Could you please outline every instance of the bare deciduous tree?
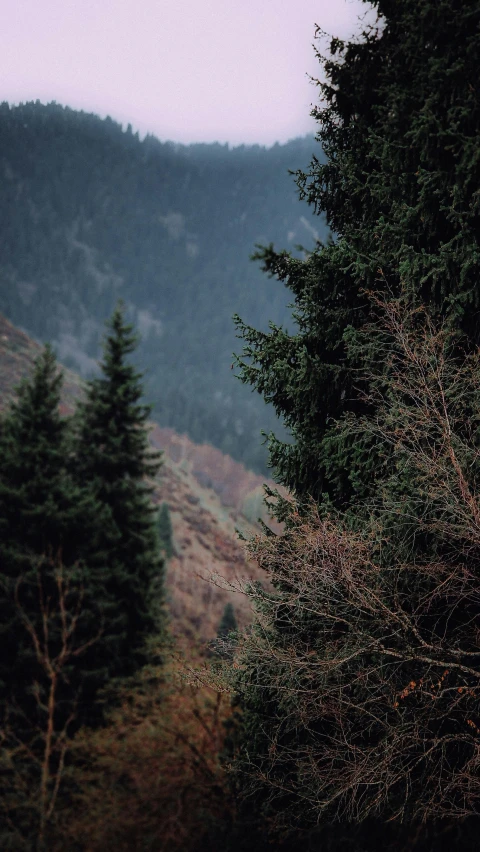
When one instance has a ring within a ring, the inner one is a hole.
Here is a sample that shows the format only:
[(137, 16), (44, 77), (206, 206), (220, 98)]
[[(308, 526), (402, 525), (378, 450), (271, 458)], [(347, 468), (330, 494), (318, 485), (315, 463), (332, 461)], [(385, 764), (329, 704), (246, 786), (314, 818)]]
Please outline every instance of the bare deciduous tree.
[(71, 744), (70, 735), (81, 693), (81, 679), (71, 676), (72, 666), (99, 639), (102, 632), (101, 617), (96, 634), (86, 637), (82, 622), (85, 612), (85, 593), (78, 565), (66, 570), (59, 551), (55, 556), (44, 555), (33, 560), (33, 569), (16, 580), (14, 595), (17, 622), (29, 637), (31, 650), (29, 670), (32, 680), (22, 686), (31, 696), (30, 708), (24, 701), (21, 708), (13, 695), (4, 708), (0, 728), (1, 748), (0, 765), (1, 805), (6, 827), (2, 841), (8, 848), (45, 849), (48, 829), (54, 818), (61, 784), (64, 777), (66, 756)]
[(462, 817), (480, 812), (480, 510), (478, 497), (480, 418), (480, 353), (464, 353), (450, 330), (436, 325), (423, 309), (406, 309), (400, 301), (376, 301), (383, 320), (363, 333), (383, 335), (385, 360), (370, 378), (374, 415), (338, 427), (376, 438), (389, 458), (372, 505), (334, 516), (314, 505), (299, 514), (293, 503), (284, 535), (254, 538), (247, 549), (265, 571), (271, 587), (243, 587), (256, 603), (257, 622), (240, 644), (234, 669), (226, 670), (226, 679), (243, 698), (246, 725), (252, 719), (252, 741), (244, 741), (235, 761), (247, 791), (279, 801), (285, 822), (308, 816), (315, 822), (321, 814), (359, 821), (372, 815), (422, 821), (435, 817)]

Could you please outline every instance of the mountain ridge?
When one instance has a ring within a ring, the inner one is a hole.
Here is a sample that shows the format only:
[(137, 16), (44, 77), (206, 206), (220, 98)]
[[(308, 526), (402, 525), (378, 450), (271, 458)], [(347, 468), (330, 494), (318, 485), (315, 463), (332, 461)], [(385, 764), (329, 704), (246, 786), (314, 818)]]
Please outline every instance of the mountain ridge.
[(139, 137), (112, 121), (61, 107), (36, 103), (12, 107), (0, 104), (0, 173), (4, 179), (0, 204), (0, 312), (42, 342), (51, 341), (64, 364), (87, 375), (95, 368), (104, 321), (120, 296), (143, 339), (138, 352), (138, 365), (146, 374), (146, 395), (154, 405), (154, 416), (161, 425), (189, 435), (197, 443), (209, 442), (257, 471), (266, 472), (266, 453), (260, 431), (283, 431), (271, 407), (232, 377), (232, 352), (240, 350), (231, 316), (236, 312), (253, 325), (267, 330), (269, 321), (288, 326), (292, 321), (287, 290), (265, 276), (249, 259), (257, 243), (287, 245), (293, 252), (298, 242), (310, 246), (326, 233), (323, 223), (301, 203), (289, 169), (306, 169), (315, 146), (311, 136), (266, 149), (260, 146), (182, 145)]

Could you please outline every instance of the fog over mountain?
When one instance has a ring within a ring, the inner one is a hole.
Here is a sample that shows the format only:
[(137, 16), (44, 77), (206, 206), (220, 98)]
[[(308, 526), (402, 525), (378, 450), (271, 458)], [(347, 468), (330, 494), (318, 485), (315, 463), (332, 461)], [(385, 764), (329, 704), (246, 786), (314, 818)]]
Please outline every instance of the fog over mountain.
[(308, 249), (326, 233), (323, 224), (299, 198), (290, 170), (305, 169), (318, 146), (311, 136), (273, 147), (245, 146), (231, 149), (219, 144), (180, 145), (147, 136), (144, 140), (114, 122), (51, 104), (45, 107), (38, 102), (17, 107), (0, 106), (0, 171), (3, 189), (0, 201), (0, 311), (40, 341), (52, 341), (62, 362), (86, 375), (95, 369), (103, 323), (120, 297), (127, 303), (129, 315), (142, 335), (138, 364), (146, 373), (147, 395), (158, 423), (189, 435), (195, 442), (209, 442), (256, 470), (265, 471), (265, 455), (260, 430), (280, 429), (272, 410), (236, 380), (231, 369), (233, 351), (240, 351), (232, 320), (234, 312), (258, 328), (292, 323), (288, 294), (279, 284), (268, 279), (249, 258), (258, 243), (293, 249), (300, 244)]

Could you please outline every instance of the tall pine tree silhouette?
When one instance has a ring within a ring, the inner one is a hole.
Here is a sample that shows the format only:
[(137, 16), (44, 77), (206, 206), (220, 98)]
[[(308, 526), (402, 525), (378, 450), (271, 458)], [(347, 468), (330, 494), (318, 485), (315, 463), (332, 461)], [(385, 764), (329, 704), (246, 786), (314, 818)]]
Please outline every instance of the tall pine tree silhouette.
[(100, 668), (93, 646), (104, 632), (111, 616), (103, 591), (106, 578), (105, 554), (101, 552), (102, 531), (106, 514), (87, 483), (78, 482), (70, 470), (71, 440), (68, 422), (59, 412), (62, 377), (51, 349), (47, 346), (36, 362), (32, 377), (19, 386), (17, 400), (13, 402), (1, 422), (0, 435), (0, 668), (0, 693), (3, 708), (19, 735), (28, 736), (42, 720), (51, 680), (48, 661), (62, 659), (55, 673), (55, 725), (62, 727), (68, 717), (74, 726), (87, 719), (83, 711), (93, 701), (109, 670)]
[(80, 479), (90, 482), (97, 498), (108, 514), (108, 521), (104, 527), (105, 546), (108, 552), (109, 570), (106, 591), (115, 608), (115, 637), (111, 644), (110, 677), (130, 675), (146, 658), (146, 645), (148, 638), (161, 632), (163, 624), (163, 567), (156, 528), (156, 512), (151, 500), (152, 488), (146, 480), (158, 472), (160, 454), (149, 447), (147, 422), (150, 408), (142, 403), (141, 375), (128, 360), (138, 341), (132, 326), (125, 321), (123, 304), (119, 304), (107, 325), (108, 333), (105, 339), (101, 375), (88, 383), (86, 401), (79, 406), (77, 432), (77, 471)]
[[(480, 293), (478, 282), (480, 211), (478, 202), (480, 106), (477, 71), (479, 4), (449, 0), (403, 0), (374, 0), (379, 22), (354, 41), (331, 40), (329, 58), (320, 57), (325, 74), (319, 86), (323, 103), (311, 113), (318, 121), (318, 140), (322, 147), (307, 173), (296, 173), (301, 194), (325, 219), (336, 237), (301, 259), (268, 246), (257, 253), (266, 272), (282, 281), (293, 293), (296, 328), (293, 333), (272, 325), (267, 333), (236, 320), (245, 344), (241, 379), (270, 401), (293, 435), (288, 443), (269, 437), (270, 458), (277, 480), (301, 496), (326, 497), (342, 508), (357, 496), (365, 497), (376, 491), (376, 480), (384, 475), (384, 464), (369, 442), (339, 436), (333, 422), (347, 412), (359, 415), (365, 411), (357, 360), (350, 358), (344, 335), (351, 329), (359, 329), (372, 315), (368, 292), (399, 294), (403, 290), (462, 329), (474, 346), (480, 341)], [(373, 361), (382, 360), (382, 350), (371, 351)]]

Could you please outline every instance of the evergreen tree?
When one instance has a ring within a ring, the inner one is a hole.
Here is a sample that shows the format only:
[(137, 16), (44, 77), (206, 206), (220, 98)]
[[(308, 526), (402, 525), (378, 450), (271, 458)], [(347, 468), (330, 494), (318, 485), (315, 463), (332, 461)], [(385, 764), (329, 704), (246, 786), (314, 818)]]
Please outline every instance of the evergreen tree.
[[(407, 0), (401, 3), (377, 0), (378, 26), (367, 30), (360, 41), (347, 43), (332, 39), (329, 58), (323, 62), (326, 81), (319, 84), (324, 104), (313, 112), (319, 123), (318, 139), (326, 158), (314, 159), (307, 174), (297, 174), (301, 195), (325, 216), (335, 238), (301, 261), (271, 247), (258, 252), (266, 271), (288, 285), (295, 297), (296, 334), (272, 325), (270, 332), (259, 332), (236, 319), (245, 343), (242, 379), (269, 400), (292, 432), (292, 443), (283, 443), (270, 436), (270, 459), (278, 480), (300, 495), (327, 496), (338, 505), (374, 491), (376, 478), (383, 475), (383, 463), (366, 440), (339, 438), (331, 424), (346, 412), (364, 413), (366, 404), (359, 398), (357, 363), (348, 359), (344, 338), (347, 328), (360, 328), (372, 313), (367, 292), (387, 291), (396, 296), (406, 287), (414, 299), (425, 302), (463, 330), (473, 345), (480, 339), (478, 274), (480, 219), (478, 188), (480, 181), (480, 105), (477, 67), (480, 9), (476, 0)], [(382, 359), (379, 350), (370, 352), (373, 359)]]
[[(78, 653), (74, 654), (71, 644), (58, 672), (56, 722), (60, 727), (69, 716), (76, 725), (86, 719), (82, 709), (87, 699), (92, 701), (108, 670), (99, 671), (96, 657), (88, 650), (111, 616), (103, 594), (106, 574), (100, 539), (104, 513), (88, 485), (76, 482), (69, 469), (71, 446), (68, 421), (59, 414), (62, 375), (58, 370), (53, 352), (47, 346), (35, 364), (33, 376), (20, 385), (17, 397), (2, 420), (0, 432), (0, 632), (2, 652), (0, 656), (0, 693), (5, 713), (14, 718), (17, 732), (34, 730), (46, 702), (45, 697), (48, 681), (43, 663), (47, 656), (57, 656), (65, 641), (64, 629), (68, 621), (68, 640), (73, 642)], [(76, 661), (82, 647), (81, 661)], [(66, 621), (62, 622), (62, 607)]]
[[(301, 261), (271, 247), (259, 251), (265, 269), (293, 291), (296, 334), (274, 326), (265, 334), (236, 321), (245, 342), (241, 377), (272, 402), (293, 435), (289, 445), (270, 437), (271, 461), (278, 479), (300, 499), (295, 508), (281, 501), (277, 514), (286, 520), (286, 539), (270, 537), (273, 592), (255, 592), (260, 622), (234, 677), (243, 709), (243, 732), (236, 761), (238, 783), (258, 804), (263, 801), (270, 819), (290, 810), (294, 821), (339, 815), (343, 799), (346, 814), (355, 820), (377, 813), (411, 820), (435, 817), (435, 804), (458, 815), (478, 812), (474, 741), (462, 729), (477, 701), (478, 665), (470, 628), (478, 613), (478, 559), (474, 531), (478, 480), (475, 382), (452, 382), (444, 394), (445, 410), (464, 408), (455, 422), (458, 432), (439, 431), (441, 407), (431, 391), (438, 377), (445, 378), (441, 361), (425, 360), (422, 397), (407, 383), (421, 362), (411, 362), (399, 380), (391, 341), (399, 327), (370, 334), (383, 293), (414, 312), (403, 342), (415, 331), (418, 353), (431, 331), (418, 307), (428, 305), (428, 316), (443, 321), (450, 330), (452, 367), (475, 350), (480, 340), (478, 273), (479, 250), (480, 112), (475, 58), (480, 47), (480, 7), (477, 2), (410, 0), (400, 3), (377, 0), (378, 24), (353, 44), (332, 40), (322, 91), (325, 107), (315, 110), (326, 163), (314, 160), (308, 173), (297, 175), (302, 196), (326, 216), (334, 237)], [(312, 527), (303, 530), (289, 550), (289, 532), (304, 518), (309, 494), (320, 507), (320, 527), (330, 512), (336, 535), (322, 538)], [(455, 666), (442, 666), (443, 650), (463, 656), (470, 661), (469, 682), (442, 689)], [(356, 561), (368, 529), (375, 554), (363, 578)], [(355, 790), (350, 773), (367, 753), (379, 776), (360, 771)], [(338, 528), (348, 538), (354, 528), (360, 546), (356, 556), (347, 553)], [(456, 692), (474, 702), (460, 713), (447, 699)], [(429, 658), (414, 647), (417, 640), (433, 653)], [(440, 700), (427, 693), (426, 683), (435, 684)], [(459, 499), (468, 500), (468, 513), (456, 507)], [(368, 615), (362, 594), (372, 594)], [(258, 778), (269, 779), (260, 792)], [(318, 587), (310, 586), (317, 569)]]
[[(353, 431), (370, 429), (372, 436), (395, 444), (395, 459), (375, 503), (343, 513), (326, 512), (311, 504), (308, 512), (290, 512), (283, 535), (259, 537), (250, 544), (250, 554), (267, 573), (268, 587), (250, 589), (258, 611), (257, 623), (244, 640), (236, 670), (227, 673), (242, 694), (244, 732), (236, 764), (244, 788), (267, 807), (274, 822), (297, 823), (332, 818), (363, 820), (377, 814), (412, 825), (442, 818), (480, 815), (478, 748), (480, 681), (478, 631), (480, 556), (478, 544), (479, 434), (479, 400), (480, 360), (478, 352), (459, 357), (456, 334), (434, 324), (424, 310), (408, 309), (399, 300), (388, 303), (381, 332), (392, 373), (388, 395), (383, 395), (385, 381), (380, 364), (369, 378), (382, 389), (374, 416), (359, 424), (350, 418)], [(403, 523), (416, 544), (407, 551), (398, 532)], [(381, 329), (370, 326), (362, 334), (370, 337)], [(362, 521), (352, 529), (354, 512)]]
[(157, 526), (157, 530), (161, 548), (164, 552), (167, 559), (170, 559), (173, 555), (174, 551), (173, 540), (173, 532), (169, 508), (168, 504), (163, 502), (158, 513)]
[(217, 637), (220, 639), (226, 639), (233, 633), (237, 632), (237, 623), (234, 608), (231, 602), (226, 603), (217, 632)]
[(155, 520), (155, 510), (151, 498), (153, 489), (146, 479), (155, 475), (159, 467), (159, 454), (149, 449), (147, 421), (150, 409), (141, 402), (142, 392), (141, 376), (127, 360), (136, 347), (137, 339), (125, 318), (123, 306), (119, 304), (107, 326), (109, 331), (104, 342), (104, 355), (100, 366), (102, 375), (88, 382), (85, 402), (79, 406), (77, 429), (77, 474), (79, 480), (91, 483), (97, 499), (109, 515), (104, 529), (105, 545), (109, 555), (109, 575), (106, 585), (106, 595), (115, 605), (115, 624), (109, 626), (112, 636), (110, 676), (123, 676), (133, 673), (145, 659), (146, 640), (161, 631), (163, 612), (163, 563), (160, 555)]
[(238, 627), (232, 602), (227, 602), (224, 609), (217, 631), (217, 636), (213, 646), (213, 650), (215, 655), (224, 659), (232, 659), (233, 655), (233, 647), (236, 641), (235, 637)]

